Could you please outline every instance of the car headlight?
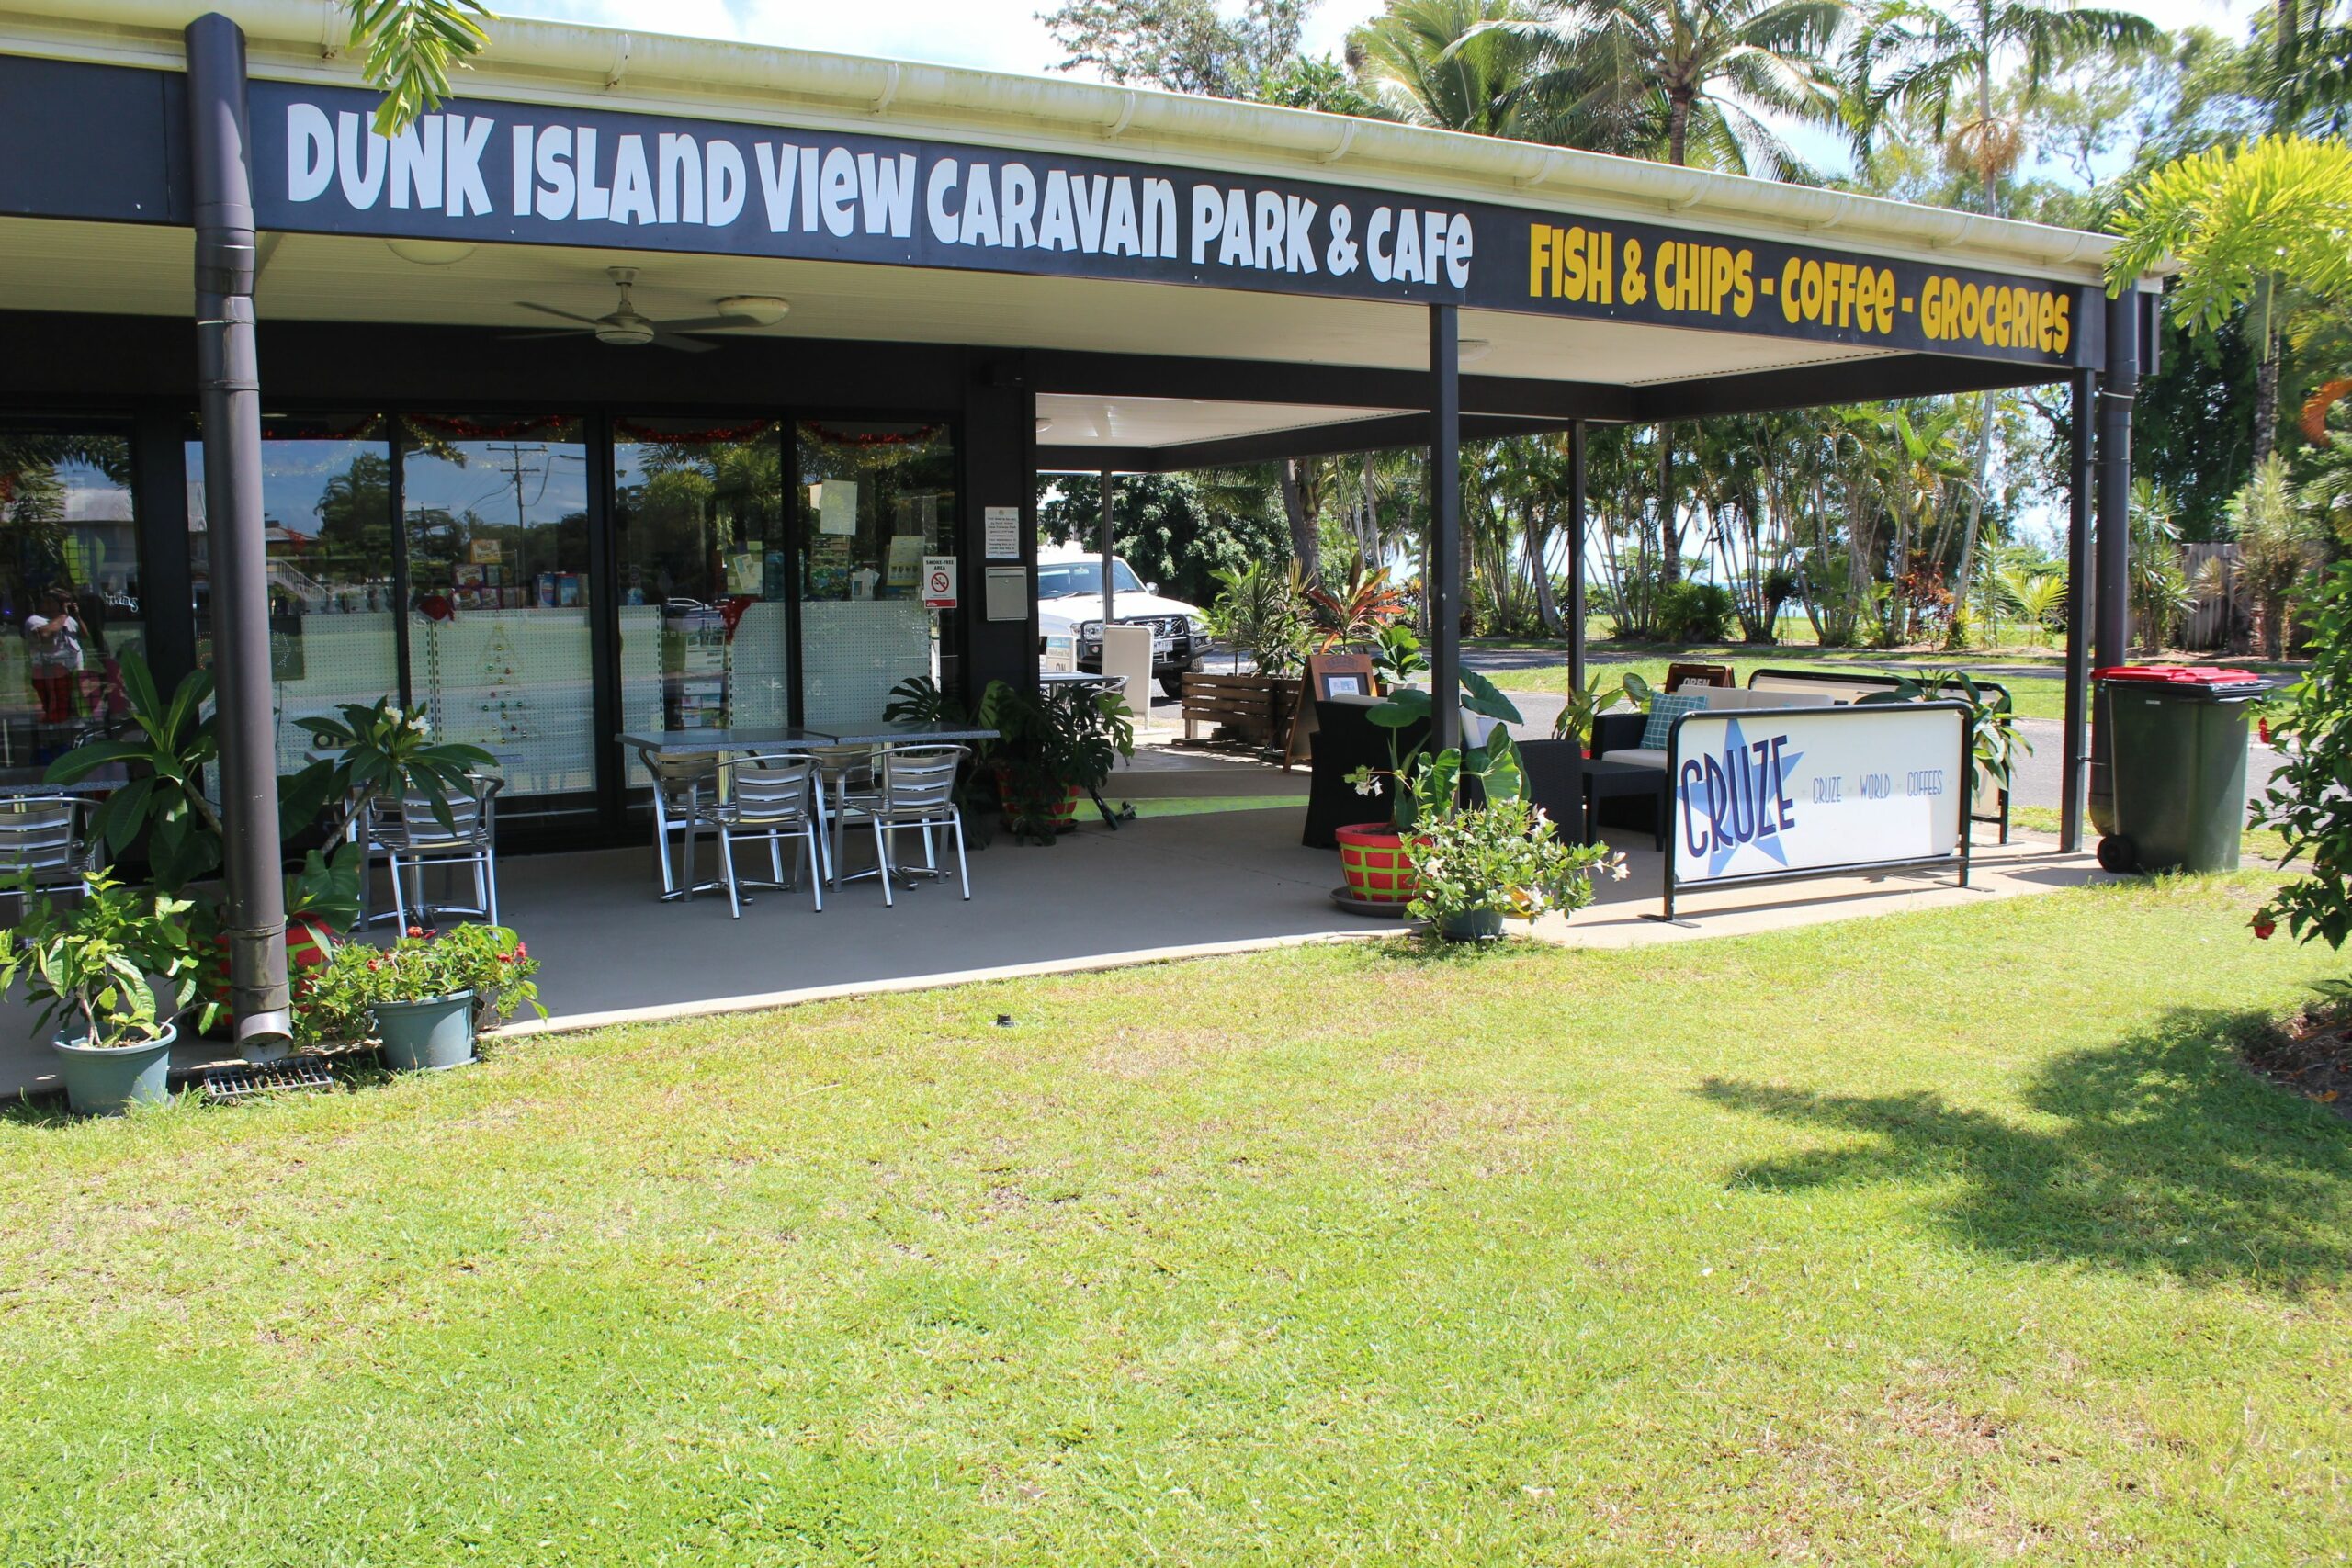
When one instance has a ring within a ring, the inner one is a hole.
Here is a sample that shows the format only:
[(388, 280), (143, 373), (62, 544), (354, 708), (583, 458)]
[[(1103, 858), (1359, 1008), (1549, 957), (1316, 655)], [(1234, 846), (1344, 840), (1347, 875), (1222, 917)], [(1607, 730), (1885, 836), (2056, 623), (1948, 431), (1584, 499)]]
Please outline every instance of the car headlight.
[(1081, 641), (1092, 642), (1101, 640), (1102, 630), (1102, 623), (1099, 620), (1092, 620), (1080, 623), (1075, 628), (1075, 636)]

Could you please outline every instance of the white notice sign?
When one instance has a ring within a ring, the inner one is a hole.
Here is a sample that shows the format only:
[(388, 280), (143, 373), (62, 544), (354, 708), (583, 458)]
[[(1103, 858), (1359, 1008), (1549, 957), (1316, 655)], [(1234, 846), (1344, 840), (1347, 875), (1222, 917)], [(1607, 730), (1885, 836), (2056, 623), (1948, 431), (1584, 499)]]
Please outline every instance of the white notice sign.
[(922, 560), (922, 576), (923, 604), (928, 610), (951, 610), (958, 605), (957, 559), (951, 556), (925, 556)]
[(1963, 756), (1966, 717), (1961, 710), (1905, 704), (1775, 713), (1734, 709), (1696, 712), (1680, 721), (1673, 752), (1674, 873), (1682, 885), (1749, 876), (1948, 857), (1957, 854), (1973, 773)]
[(815, 491), (820, 534), (847, 536), (855, 533), (859, 487), (854, 480), (828, 479), (810, 487)]
[(994, 560), (1017, 560), (1021, 558), (1021, 533), (1022, 509), (1017, 506), (989, 506), (984, 509), (984, 545), (986, 559)]

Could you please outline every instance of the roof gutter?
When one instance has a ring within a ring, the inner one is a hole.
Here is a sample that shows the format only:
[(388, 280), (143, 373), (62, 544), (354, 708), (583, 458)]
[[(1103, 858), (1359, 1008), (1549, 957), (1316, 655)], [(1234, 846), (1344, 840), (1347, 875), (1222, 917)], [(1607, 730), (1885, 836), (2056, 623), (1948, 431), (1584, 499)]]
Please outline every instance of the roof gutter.
[[(1539, 207), (1571, 202), (1592, 217), (1683, 221), (1753, 237), (1803, 242), (1835, 230), (1838, 243), (1883, 254), (2031, 272), (2075, 282), (2098, 282), (2112, 239), (2068, 230), (1561, 148), (1190, 95), (503, 17), (492, 27), (492, 49), (460, 85), (486, 95), (639, 106), (715, 118), (722, 111), (868, 132), (886, 119), (910, 134), (949, 134), (1049, 151), (1101, 155), (1111, 141), (1122, 152), (1290, 177), (1352, 179), (1405, 192)], [(177, 63), (188, 0), (0, 0), (0, 47), (69, 56)], [(356, 83), (359, 63), (346, 54), (347, 16), (335, 0), (219, 0), (216, 7), (247, 31), (256, 75)]]

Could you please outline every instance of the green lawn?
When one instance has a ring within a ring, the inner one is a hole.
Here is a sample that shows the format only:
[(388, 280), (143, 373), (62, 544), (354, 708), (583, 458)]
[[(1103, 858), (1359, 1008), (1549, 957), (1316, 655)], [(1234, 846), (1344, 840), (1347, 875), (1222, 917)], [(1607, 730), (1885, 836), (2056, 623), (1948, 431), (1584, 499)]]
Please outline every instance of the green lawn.
[(2259, 876), (2097, 889), (1628, 954), (1533, 949), (1429, 958), (1398, 945), (1347, 945), (518, 1043), (479, 1069), (315, 1100), (98, 1123), (0, 1122), (0, 1562), (49, 1564), (913, 1563), (2274, 1562), (2333, 1559), (2352, 1537), (2352, 1122), (2244, 1074), (2228, 1043), (2333, 967), (2330, 954), (2247, 937)]

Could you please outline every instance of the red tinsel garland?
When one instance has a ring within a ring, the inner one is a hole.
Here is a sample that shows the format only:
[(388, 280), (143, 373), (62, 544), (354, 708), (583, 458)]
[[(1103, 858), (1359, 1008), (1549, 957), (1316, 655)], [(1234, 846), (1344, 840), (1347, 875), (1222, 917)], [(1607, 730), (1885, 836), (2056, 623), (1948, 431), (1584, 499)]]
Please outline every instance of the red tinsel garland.
[(740, 427), (715, 427), (702, 430), (675, 432), (659, 430), (629, 421), (616, 419), (614, 423), (615, 433), (628, 439), (647, 444), (665, 446), (721, 445), (736, 443), (775, 434), (778, 422), (772, 420)]
[(876, 432), (851, 433), (835, 431), (808, 421), (804, 427), (819, 438), (831, 445), (867, 447), (926, 443), (934, 438), (943, 427), (936, 424), (925, 425), (910, 432)]
[(560, 416), (528, 418), (500, 424), (482, 424), (458, 417), (408, 414), (401, 416), (406, 423), (454, 440), (507, 440), (533, 436), (553, 440), (567, 439), (553, 433), (574, 422)]

